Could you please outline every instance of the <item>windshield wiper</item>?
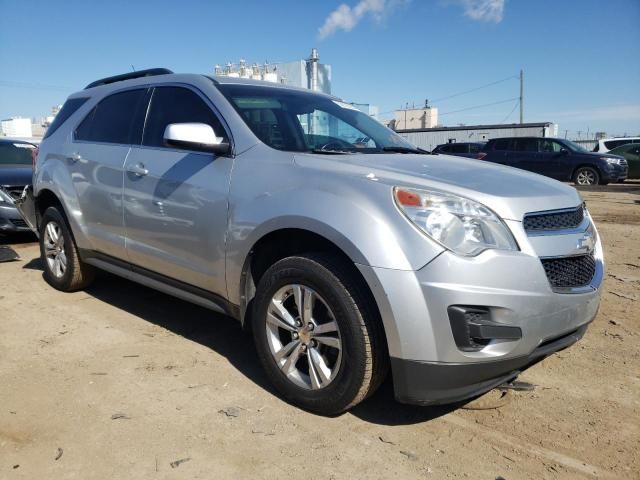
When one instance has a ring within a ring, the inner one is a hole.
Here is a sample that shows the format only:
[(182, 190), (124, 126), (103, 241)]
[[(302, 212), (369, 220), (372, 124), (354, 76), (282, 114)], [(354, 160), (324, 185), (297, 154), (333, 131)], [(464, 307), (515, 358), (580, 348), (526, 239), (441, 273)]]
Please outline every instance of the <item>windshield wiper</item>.
[(387, 146), (382, 149), (383, 151), (388, 152), (404, 153), (427, 154), (431, 154), (428, 151), (420, 148), (414, 148), (398, 146)]
[(356, 153), (356, 152), (345, 150), (320, 149), (313, 149), (309, 151), (312, 153), (333, 155), (342, 154), (352, 154)]

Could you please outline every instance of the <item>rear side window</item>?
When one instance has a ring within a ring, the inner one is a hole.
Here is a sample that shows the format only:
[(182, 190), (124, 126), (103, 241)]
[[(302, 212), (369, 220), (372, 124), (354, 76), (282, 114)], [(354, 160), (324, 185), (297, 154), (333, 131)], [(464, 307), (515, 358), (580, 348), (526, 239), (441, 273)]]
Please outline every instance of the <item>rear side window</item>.
[(514, 145), (514, 150), (522, 152), (538, 152), (538, 140), (531, 138), (520, 138), (513, 141)]
[(604, 142), (606, 148), (610, 150), (619, 146), (624, 145), (628, 143), (632, 143), (632, 140), (624, 139), (620, 139), (622, 140), (615, 140)]
[(174, 123), (204, 123), (210, 125), (217, 136), (225, 137), (224, 141), (228, 141), (225, 131), (219, 120), (209, 106), (194, 92), (188, 89), (180, 87), (156, 87), (153, 92), (147, 120), (144, 130), (143, 139), (143, 145), (147, 146), (160, 147), (164, 146), (164, 133), (167, 125)]
[(85, 118), (76, 129), (74, 137), (78, 140), (107, 143), (124, 144), (140, 143), (136, 139), (142, 127), (142, 122), (137, 114), (145, 98), (146, 89), (138, 89), (117, 93), (109, 96), (100, 101)]
[(499, 139), (494, 142), (494, 150), (499, 151), (503, 151), (510, 150), (511, 139)]
[(452, 153), (468, 153), (468, 146), (465, 144), (453, 144), (452, 146), (451, 144), (451, 149)]
[(440, 146), (438, 149), (438, 151), (443, 152), (450, 152), (451, 150), (451, 149), (450, 145), (443, 145), (445, 146)]
[(476, 144), (470, 144), (469, 147), (469, 153), (478, 153), (481, 151), (482, 147), (482, 145)]
[(74, 113), (90, 98), (75, 98), (73, 99), (68, 99), (64, 104), (60, 110), (56, 115), (53, 121), (47, 130), (43, 138), (44, 140), (51, 135)]
[(0, 165), (32, 165), (32, 152), (35, 147), (31, 144), (15, 142), (17, 143), (2, 142), (0, 145)]

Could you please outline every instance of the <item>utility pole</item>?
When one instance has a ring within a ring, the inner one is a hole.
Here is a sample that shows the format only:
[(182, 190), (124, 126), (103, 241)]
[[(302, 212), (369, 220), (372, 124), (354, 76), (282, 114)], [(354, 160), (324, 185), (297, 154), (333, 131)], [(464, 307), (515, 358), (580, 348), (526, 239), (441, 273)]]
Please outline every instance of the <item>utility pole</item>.
[(521, 69), (520, 72), (520, 94), (519, 98), (520, 112), (520, 124), (523, 124), (523, 93), (524, 85), (523, 87), (524, 81), (524, 76), (523, 69)]

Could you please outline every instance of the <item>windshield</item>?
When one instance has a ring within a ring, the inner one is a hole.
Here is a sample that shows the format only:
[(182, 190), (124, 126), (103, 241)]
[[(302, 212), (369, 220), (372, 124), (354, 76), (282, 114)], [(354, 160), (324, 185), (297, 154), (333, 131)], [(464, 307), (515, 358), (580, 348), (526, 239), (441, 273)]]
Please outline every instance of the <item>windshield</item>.
[(569, 140), (562, 140), (562, 142), (575, 152), (585, 153), (590, 151), (578, 144)]
[(222, 84), (217, 87), (232, 104), (255, 135), (266, 144), (273, 148), (280, 150), (302, 152), (363, 153), (377, 153), (402, 149), (416, 150), (414, 146), (389, 129), (351, 105), (326, 96), (300, 91), (264, 86)]
[(2, 142), (0, 145), (0, 165), (32, 165), (32, 152), (35, 147), (31, 144), (18, 142)]

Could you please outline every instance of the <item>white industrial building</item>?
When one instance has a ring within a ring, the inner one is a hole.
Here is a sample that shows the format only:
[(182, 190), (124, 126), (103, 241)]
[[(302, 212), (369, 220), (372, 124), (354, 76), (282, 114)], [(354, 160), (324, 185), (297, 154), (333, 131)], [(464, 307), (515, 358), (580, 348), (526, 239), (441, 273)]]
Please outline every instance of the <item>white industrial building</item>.
[(14, 118), (7, 119), (0, 121), (0, 134), (3, 136), (15, 138), (32, 138), (32, 120), (29, 118), (14, 117)]
[(440, 144), (459, 142), (485, 142), (492, 138), (533, 136), (538, 137), (556, 137), (558, 133), (558, 125), (551, 122), (507, 124), (428, 128), (406, 129), (396, 129), (397, 133), (411, 143), (419, 147), (430, 151)]
[(410, 108), (398, 110), (395, 111), (395, 118), (390, 123), (390, 127), (398, 131), (401, 130), (427, 129), (436, 127), (438, 124), (438, 108), (426, 106), (421, 108)]
[(359, 110), (364, 113), (376, 119), (378, 119), (379, 111), (379, 106), (363, 103), (351, 103), (351, 105)]
[(267, 81), (299, 87), (331, 94), (331, 65), (319, 63), (318, 51), (314, 47), (308, 59), (289, 62), (272, 64), (266, 63), (260, 65), (256, 63), (250, 65), (242, 58), (238, 64), (227, 63), (224, 68), (218, 65), (214, 67), (214, 75)]

